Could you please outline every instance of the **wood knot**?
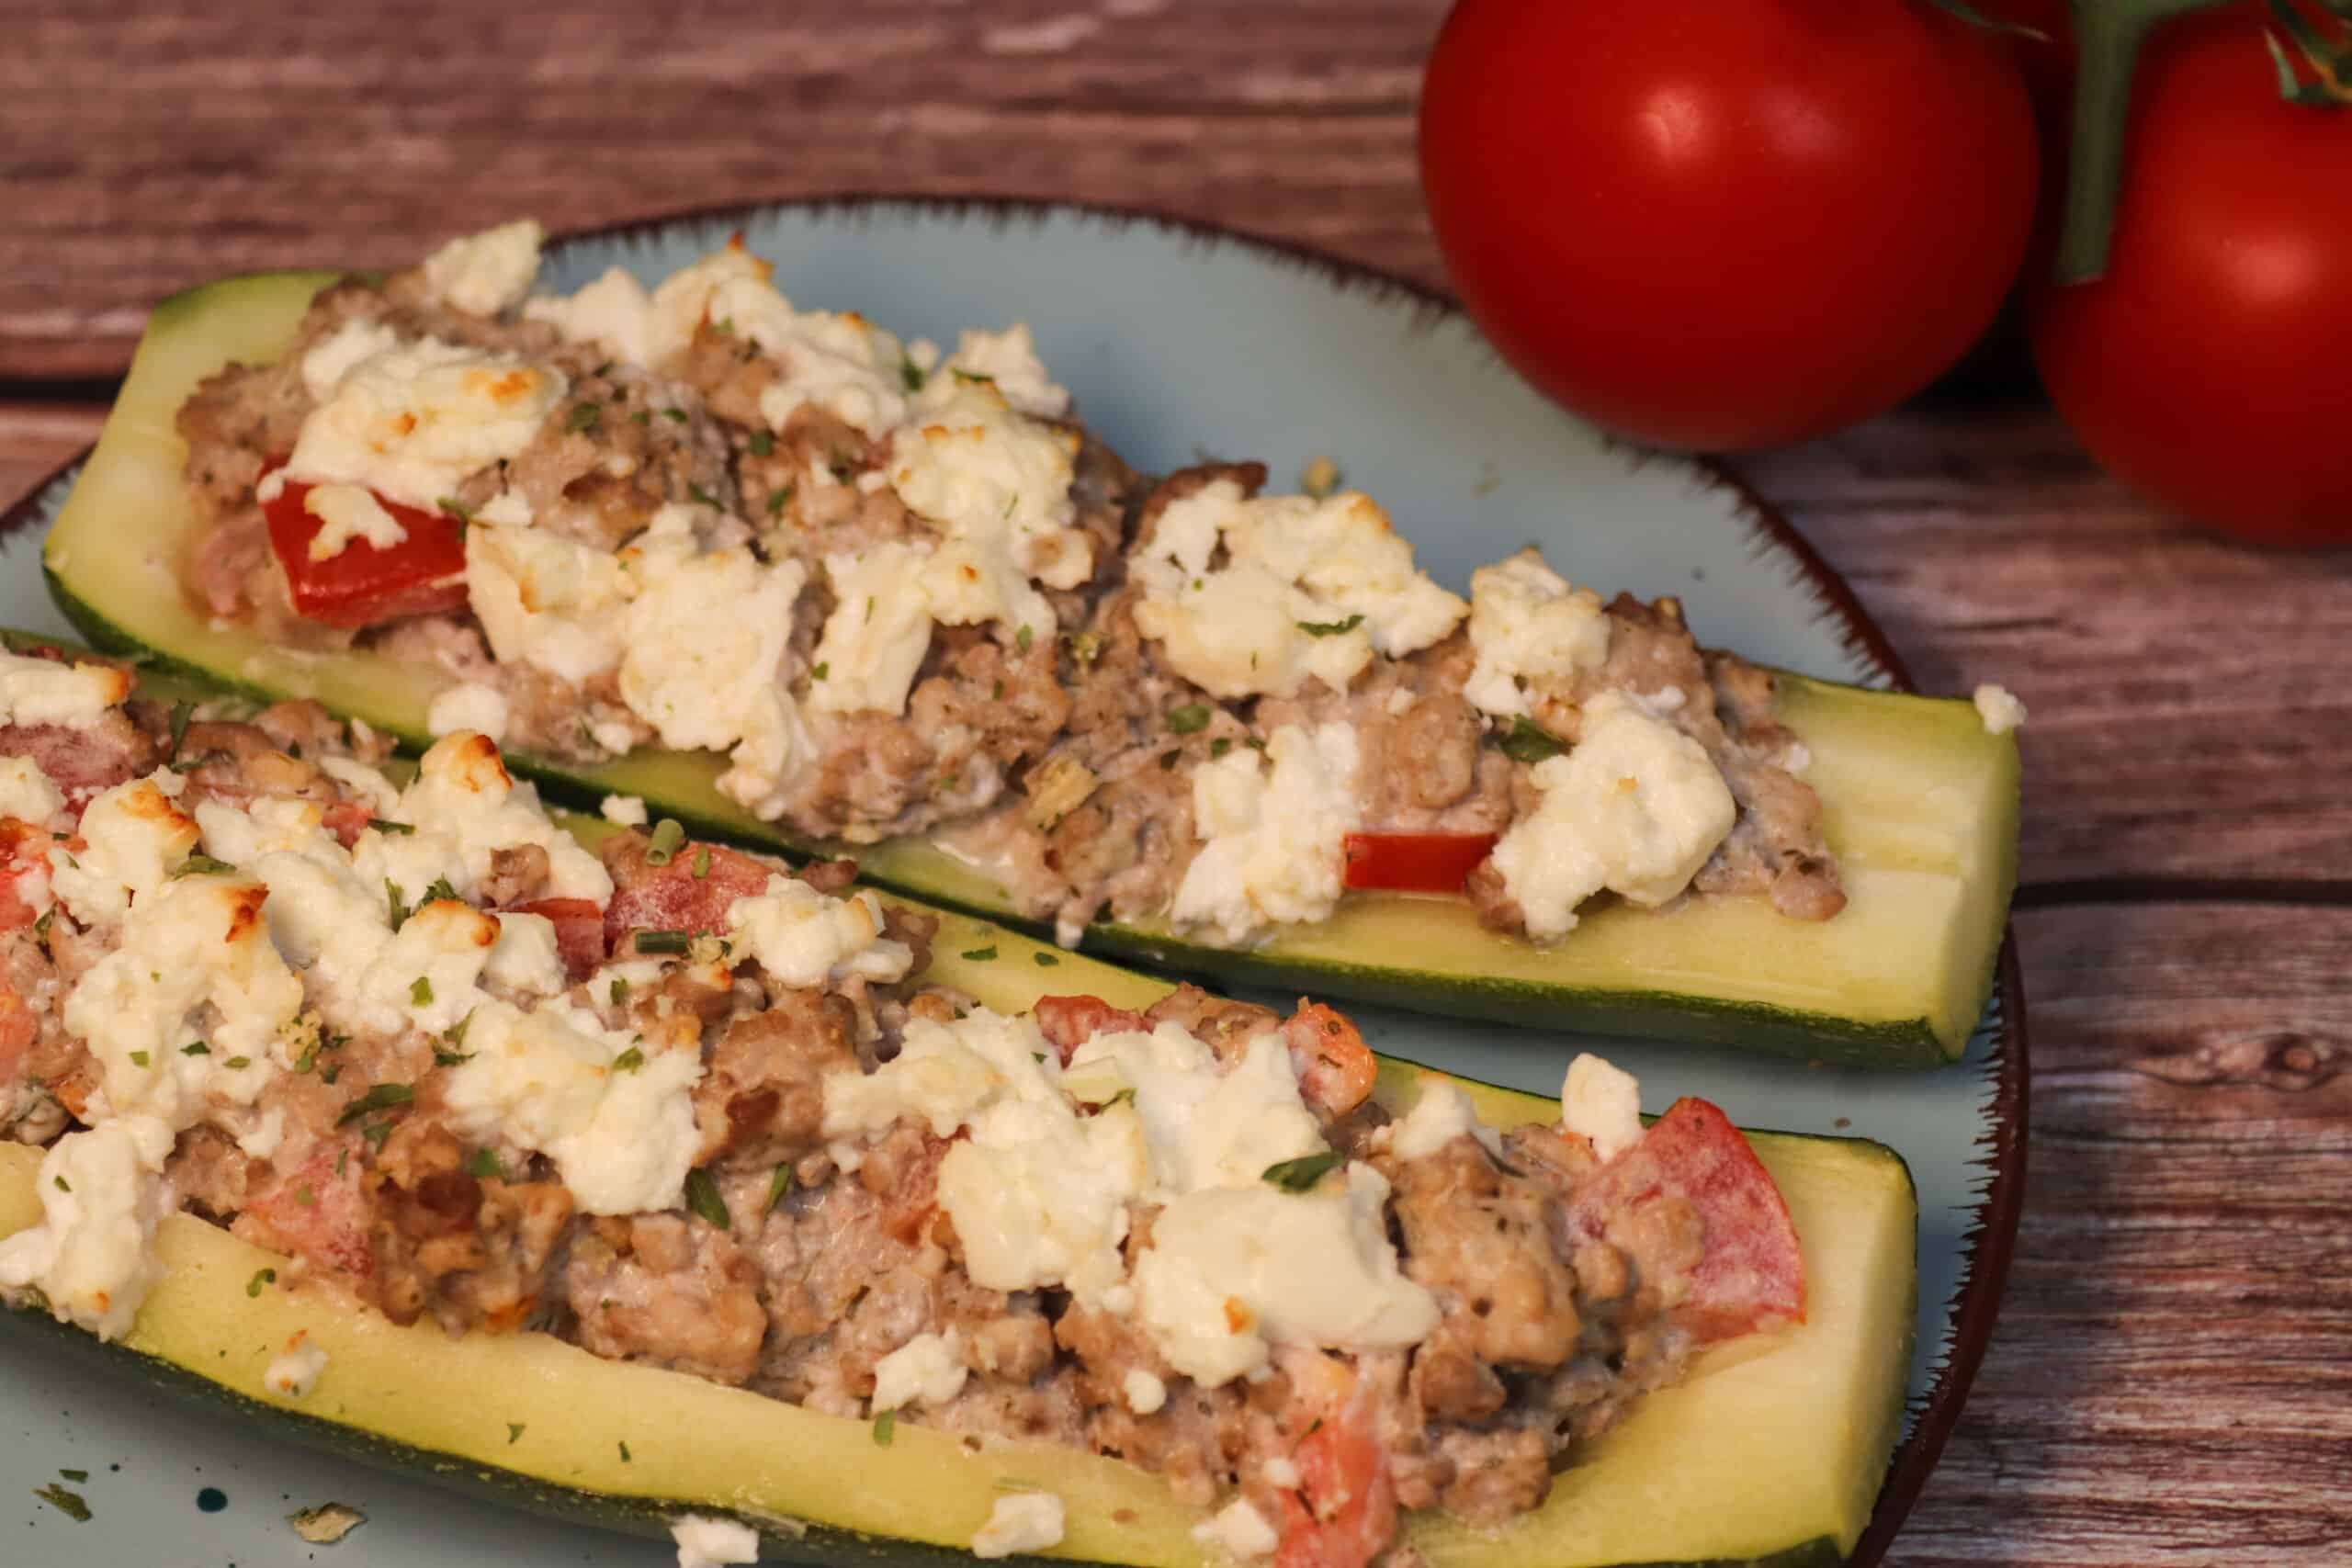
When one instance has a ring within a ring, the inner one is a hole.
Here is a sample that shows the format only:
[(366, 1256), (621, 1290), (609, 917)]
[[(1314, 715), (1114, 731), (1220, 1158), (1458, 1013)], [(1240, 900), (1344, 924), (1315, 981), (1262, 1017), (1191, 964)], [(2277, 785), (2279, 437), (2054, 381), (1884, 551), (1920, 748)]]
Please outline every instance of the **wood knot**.
[(2284, 1092), (2301, 1093), (2328, 1083), (2341, 1072), (2345, 1050), (2335, 1043), (2290, 1029), (2207, 1040), (2185, 1054), (2143, 1058), (2133, 1065), (2134, 1070), (2182, 1087), (2260, 1087)]

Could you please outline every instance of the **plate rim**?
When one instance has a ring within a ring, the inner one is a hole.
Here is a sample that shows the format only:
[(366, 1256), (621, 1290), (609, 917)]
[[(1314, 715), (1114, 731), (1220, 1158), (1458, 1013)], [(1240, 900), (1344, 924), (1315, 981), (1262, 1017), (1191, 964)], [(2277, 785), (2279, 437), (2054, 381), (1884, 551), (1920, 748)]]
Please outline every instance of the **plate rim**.
[[(1971, 1227), (1963, 1234), (1951, 1340), (1926, 1396), (1906, 1407), (1914, 1426), (1899, 1442), (1863, 1531), (1845, 1561), (1849, 1568), (1872, 1568), (1882, 1561), (1942, 1455), (1986, 1352), (2005, 1290), (2021, 1213), (2026, 1171), (2030, 1062), (2023, 981), (2014, 919), (2006, 923), (1996, 972), (1993, 1043), (1984, 1066), (1994, 1090), (1974, 1165), (1988, 1171)], [(1156, 230), (1206, 251), (1227, 247), (1383, 303), (1408, 305), (1420, 320), (1458, 321), (1477, 330), (1453, 297), (1416, 278), (1307, 244), (1147, 206), (980, 193), (956, 194), (856, 190), (701, 206), (562, 232), (548, 239), (547, 249), (655, 239), (666, 231), (784, 212), (853, 216), (880, 209), (903, 209), (921, 218), (980, 219), (994, 228), (1073, 217), (1115, 230), (1134, 226)], [(1651, 450), (1603, 431), (1608, 448), (1635, 464), (1683, 464), (1706, 488), (1725, 493), (1748, 533), (1757, 566), (1777, 556), (1852, 655), (1894, 691), (1917, 691), (1907, 666), (1848, 581), (1776, 507), (1717, 457)], [(0, 512), (0, 541), (48, 520), (53, 491), (81, 470), (96, 444), (70, 456)], [(1504, 374), (1517, 373), (1484, 344)], [(1928, 1071), (1962, 1071), (1957, 1063)]]

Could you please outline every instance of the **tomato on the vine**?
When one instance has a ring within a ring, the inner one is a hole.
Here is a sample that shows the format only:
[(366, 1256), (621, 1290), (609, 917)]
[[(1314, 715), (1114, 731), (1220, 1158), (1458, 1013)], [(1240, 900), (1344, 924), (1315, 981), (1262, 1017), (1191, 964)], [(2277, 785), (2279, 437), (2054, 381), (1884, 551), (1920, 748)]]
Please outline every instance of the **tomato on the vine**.
[(1990, 321), (2026, 251), (2040, 165), (2033, 117), (2017, 63), (2003, 39), (1925, 0), (1459, 0), (1430, 57), (1420, 116), (1420, 165), (1430, 218), (1452, 277), (1466, 306), (1505, 356), (1541, 389), (1611, 429), (1661, 444), (1723, 449), (1765, 446), (1819, 434), (1891, 407), (1951, 365)]
[(2341, 197), (2352, 186), (2352, 108), (2286, 102), (2264, 37), (2265, 7), (2242, 3), (2166, 23), (2149, 39), (2132, 85), (2121, 177), (2105, 274), (2089, 284), (2038, 286), (2029, 323), (2036, 361), (2053, 402), (2085, 446), (2103, 466), (2141, 493), (2227, 535), (2279, 545), (2352, 544), (2352, 467), (2344, 462), (2340, 389), (2345, 345), (2352, 341), (2352, 217)]

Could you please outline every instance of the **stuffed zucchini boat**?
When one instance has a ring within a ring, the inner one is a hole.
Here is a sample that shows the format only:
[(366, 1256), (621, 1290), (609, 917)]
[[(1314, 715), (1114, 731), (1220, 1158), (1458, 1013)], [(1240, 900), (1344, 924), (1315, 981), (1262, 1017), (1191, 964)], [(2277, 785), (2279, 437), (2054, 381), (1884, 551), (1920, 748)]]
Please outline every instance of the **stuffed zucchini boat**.
[(752, 1561), (757, 1524), (788, 1554), (1046, 1553), (1133, 1563), (1273, 1557), (1285, 1568), (1436, 1562), (1836, 1561), (1860, 1531), (1899, 1426), (1912, 1310), (1914, 1197), (1900, 1161), (1871, 1144), (1738, 1133), (1712, 1104), (1685, 1099), (1645, 1128), (1630, 1077), (1578, 1056), (1554, 1102), (1380, 1063), (1339, 1012), (1306, 1002), (1289, 1017), (1069, 957), (1031, 939), (854, 888), (845, 862), (800, 871), (688, 837), (677, 825), (566, 831), (477, 732), (445, 737), (401, 784), (379, 768), (385, 743), (302, 701), (260, 709), (133, 697), (130, 671), (49, 649), (0, 655), (0, 1283), (18, 1323), (70, 1323), (158, 1377), (376, 1459), (470, 1478), (535, 1505), (668, 1522), (687, 1562)]
[(631, 794), (696, 830), (806, 855), (854, 841), (881, 884), (1191, 973), (1292, 984), (1442, 1012), (1772, 1046), (1814, 1057), (1928, 1065), (1959, 1054), (1986, 996), (2015, 867), (2015, 743), (1971, 704), (1857, 690), (1768, 671), (1698, 644), (1679, 606), (1575, 589), (1531, 550), (1475, 573), (1467, 600), (1432, 583), (1368, 496), (1263, 494), (1259, 465), (1208, 465), (1146, 482), (1074, 421), (1025, 332), (967, 333), (953, 355), (848, 317), (795, 310), (749, 254), (732, 246), (647, 290), (618, 270), (573, 296), (523, 299), (537, 271), (537, 227), (509, 225), (379, 281), (292, 274), (230, 280), (161, 306), (98, 447), (50, 539), (45, 561), (59, 602), (88, 635), (271, 694), (310, 694), (417, 748), (458, 727), (496, 734), (519, 767), (578, 801)]

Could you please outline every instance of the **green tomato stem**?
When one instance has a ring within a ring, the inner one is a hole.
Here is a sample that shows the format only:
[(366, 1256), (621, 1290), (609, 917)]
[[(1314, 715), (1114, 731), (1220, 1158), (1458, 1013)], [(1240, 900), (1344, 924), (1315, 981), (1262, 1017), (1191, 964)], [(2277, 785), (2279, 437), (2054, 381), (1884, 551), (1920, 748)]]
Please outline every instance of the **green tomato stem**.
[(2121, 170), (2131, 90), (2142, 47), (2152, 27), (2173, 17), (2221, 4), (2226, 0), (2074, 0), (2077, 66), (2064, 220), (2056, 255), (2054, 277), (2062, 285), (2096, 280), (2106, 268)]

